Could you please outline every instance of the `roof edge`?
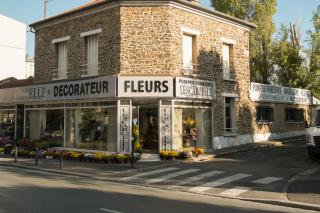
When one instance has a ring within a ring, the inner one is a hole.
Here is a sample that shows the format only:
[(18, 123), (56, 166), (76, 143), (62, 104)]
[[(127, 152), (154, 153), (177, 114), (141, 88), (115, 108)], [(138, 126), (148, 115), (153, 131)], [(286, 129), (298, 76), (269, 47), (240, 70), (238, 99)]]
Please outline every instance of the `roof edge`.
[(98, 2), (97, 2), (84, 7), (81, 7), (64, 12), (60, 14), (55, 15), (43, 20), (30, 24), (29, 26), (34, 28), (35, 27), (42, 24), (61, 18), (66, 17), (79, 12), (85, 11), (90, 9), (101, 5), (114, 3), (115, 4), (121, 6), (121, 4), (125, 3), (126, 2), (137, 2), (142, 3), (147, 5), (151, 2), (166, 3), (174, 2), (193, 8), (219, 17), (230, 21), (239, 24), (248, 28), (253, 29), (257, 27), (257, 25), (235, 17), (226, 14), (215, 10), (210, 8), (205, 7), (199, 4), (192, 3), (185, 0), (156, 0), (152, 1), (148, 0), (106, 0)]

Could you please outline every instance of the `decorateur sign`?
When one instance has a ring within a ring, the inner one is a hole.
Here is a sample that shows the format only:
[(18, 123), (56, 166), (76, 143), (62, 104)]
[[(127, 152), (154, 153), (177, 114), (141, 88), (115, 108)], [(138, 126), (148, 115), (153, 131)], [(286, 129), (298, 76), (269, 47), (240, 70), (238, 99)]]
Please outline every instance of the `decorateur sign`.
[(256, 83), (251, 83), (250, 97), (252, 101), (271, 102), (287, 103), (294, 104), (305, 104), (309, 105), (312, 104), (312, 97), (310, 91), (308, 90), (294, 88), (275, 86), (276, 85), (271, 85)]
[(3, 103), (31, 102), (46, 101), (62, 100), (83, 99), (99, 98), (110, 97), (116, 97), (116, 77), (101, 77), (99, 78), (90, 79), (78, 81), (72, 81), (55, 83), (13, 88), (3, 89), (0, 90), (0, 102)]

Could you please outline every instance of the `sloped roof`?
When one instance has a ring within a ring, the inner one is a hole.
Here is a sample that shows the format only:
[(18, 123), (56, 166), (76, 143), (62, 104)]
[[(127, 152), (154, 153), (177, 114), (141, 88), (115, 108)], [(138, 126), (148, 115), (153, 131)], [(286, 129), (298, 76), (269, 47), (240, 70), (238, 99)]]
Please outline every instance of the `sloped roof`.
[(6, 81), (2, 80), (5, 82), (1, 84), (1, 80), (0, 83), (0, 89), (11, 88), (16, 87), (20, 87), (33, 85), (34, 81), (34, 78), (32, 77), (28, 77), (30, 78), (18, 80), (14, 78), (12, 78), (4, 79), (8, 81)]

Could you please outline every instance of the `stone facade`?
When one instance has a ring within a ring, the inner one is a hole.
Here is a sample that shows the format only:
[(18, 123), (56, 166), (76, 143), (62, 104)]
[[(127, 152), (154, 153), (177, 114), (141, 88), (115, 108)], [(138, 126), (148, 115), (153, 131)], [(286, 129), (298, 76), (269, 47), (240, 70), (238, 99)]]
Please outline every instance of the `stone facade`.
[[(237, 95), (236, 106), (236, 123), (237, 133), (241, 135), (252, 133), (253, 126), (251, 122), (253, 109), (248, 96), (250, 85), (249, 56), (249, 27), (234, 22), (211, 14), (200, 9), (193, 3), (188, 3), (175, 6), (169, 4), (150, 5), (147, 0), (141, 5), (135, 5), (133, 0), (129, 5), (122, 5), (115, 3), (109, 8), (108, 4), (100, 4), (96, 7), (67, 16), (59, 17), (34, 25), (36, 32), (35, 80), (39, 82), (51, 81), (50, 72), (56, 68), (57, 60), (52, 56), (57, 55), (54, 44), (50, 41), (57, 38), (71, 35), (71, 39), (68, 42), (68, 78), (73, 79), (80, 78), (81, 64), (85, 64), (84, 41), (80, 33), (93, 29), (101, 28), (102, 32), (98, 34), (99, 38), (99, 61), (101, 65), (100, 75), (165, 75), (182, 76), (182, 43), (183, 29), (189, 29), (196, 32), (196, 57), (200, 72), (198, 77), (203, 79), (216, 80), (217, 98), (214, 102), (213, 111), (213, 135), (223, 136), (224, 132), (223, 126), (224, 122), (224, 99), (227, 94)], [(232, 67), (236, 77), (236, 81), (223, 81), (222, 56), (222, 39), (233, 40), (231, 57), (233, 62)], [(177, 1), (178, 4), (184, 1)]]

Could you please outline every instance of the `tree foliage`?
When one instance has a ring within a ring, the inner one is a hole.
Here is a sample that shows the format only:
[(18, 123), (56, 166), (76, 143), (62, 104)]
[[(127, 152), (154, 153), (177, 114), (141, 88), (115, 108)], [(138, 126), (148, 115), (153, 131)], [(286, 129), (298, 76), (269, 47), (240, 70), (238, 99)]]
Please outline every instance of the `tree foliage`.
[(291, 87), (300, 87), (304, 88), (308, 85), (307, 78), (308, 78), (307, 73), (307, 68), (304, 64), (304, 58), (301, 57), (299, 46), (294, 40), (294, 36), (292, 36), (293, 32), (285, 25), (281, 25), (277, 38), (273, 41), (272, 55), (272, 59), (275, 72), (275, 76), (274, 83), (284, 86)]
[(222, 0), (211, 0), (212, 6), (217, 10), (223, 12), (241, 19), (245, 19), (256, 24), (258, 28), (252, 31), (250, 37), (250, 41), (251, 77), (253, 81), (265, 83), (269, 83), (273, 72), (273, 68), (271, 58), (272, 36), (275, 31), (275, 27), (272, 18), (276, 11), (276, 0), (228, 0), (230, 1)]

